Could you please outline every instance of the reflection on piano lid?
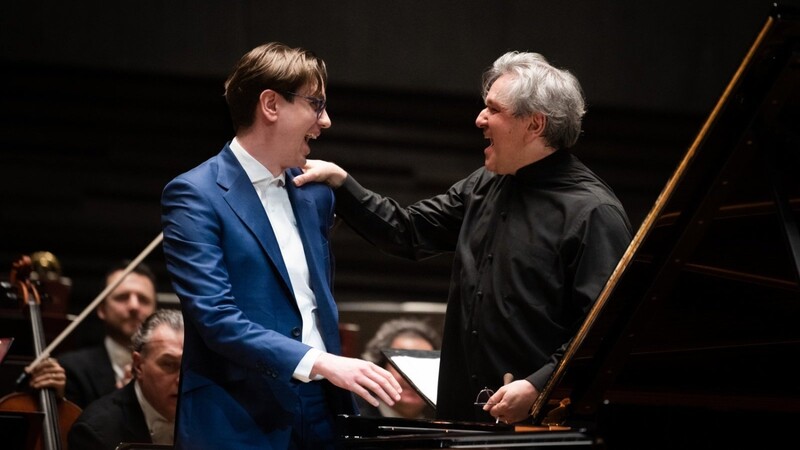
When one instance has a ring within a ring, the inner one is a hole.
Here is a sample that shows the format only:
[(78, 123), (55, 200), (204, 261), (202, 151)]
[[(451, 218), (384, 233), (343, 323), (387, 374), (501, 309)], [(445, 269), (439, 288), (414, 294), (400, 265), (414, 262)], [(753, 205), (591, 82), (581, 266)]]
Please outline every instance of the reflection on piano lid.
[[(800, 93), (800, 16), (797, 10), (774, 6), (765, 24), (710, 115), (660, 195), (533, 408), (533, 424), (567, 426), (598, 448), (722, 448), (746, 445), (762, 448), (797, 438), (795, 430), (800, 419), (800, 374), (796, 368), (800, 357)], [(452, 437), (468, 435), (456, 432), (448, 436), (416, 435), (402, 439), (419, 439), (403, 447), (396, 437), (369, 438), (374, 448), (449, 448), (460, 446)], [(515, 448), (559, 446), (536, 440), (553, 431), (540, 432), (527, 443), (491, 447), (479, 444), (474, 448)]]
[(562, 429), (562, 427), (516, 427), (504, 424), (461, 422), (452, 422), (433, 420), (417, 420), (397, 418), (382, 418), (339, 415), (337, 419), (339, 429), (346, 430), (340, 439), (345, 448), (362, 450), (400, 448), (404, 449), (455, 448), (526, 448), (554, 446), (561, 448), (587, 448), (595, 444), (592, 437), (583, 429)]

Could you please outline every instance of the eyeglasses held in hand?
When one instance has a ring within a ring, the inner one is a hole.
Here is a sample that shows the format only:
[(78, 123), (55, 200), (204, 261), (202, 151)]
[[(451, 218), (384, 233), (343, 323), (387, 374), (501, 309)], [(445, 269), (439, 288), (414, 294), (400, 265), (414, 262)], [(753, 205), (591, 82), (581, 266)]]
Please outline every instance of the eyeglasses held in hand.
[(490, 403), (489, 400), (495, 393), (491, 388), (486, 387), (479, 392), (475, 400), (474, 405), (482, 406), (488, 404), (492, 405), (494, 403)]
[(290, 92), (286, 91), (285, 94), (293, 96), (302, 98), (308, 101), (311, 105), (315, 112), (318, 120), (321, 117), (322, 113), (326, 108), (327, 104), (326, 98), (307, 96), (299, 94), (294, 92)]

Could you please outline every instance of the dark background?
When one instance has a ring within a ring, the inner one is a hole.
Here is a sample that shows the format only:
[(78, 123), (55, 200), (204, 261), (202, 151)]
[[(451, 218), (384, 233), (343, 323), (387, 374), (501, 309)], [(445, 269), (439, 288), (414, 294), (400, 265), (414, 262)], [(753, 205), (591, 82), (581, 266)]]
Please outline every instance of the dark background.
[[(683, 0), (666, 2), (620, 1), (362, 1), (90, 1), (12, 0), (0, 5), (0, 100), (0, 227), (0, 267), (20, 254), (44, 250), (54, 252), (72, 283), (70, 310), (76, 314), (102, 290), (105, 268), (120, 259), (136, 257), (160, 231), (160, 191), (171, 178), (216, 154), (233, 134), (222, 97), (222, 81), (238, 58), (255, 45), (274, 40), (311, 49), (326, 60), (330, 74), (328, 98), (333, 127), (312, 144), (312, 157), (338, 161), (363, 184), (406, 203), (438, 193), (482, 165), (484, 142), (473, 121), (481, 108), (480, 75), (504, 51), (539, 51), (555, 65), (571, 70), (582, 82), (589, 109), (575, 153), (615, 188), (635, 227), (639, 225), (703, 123), (765, 21), (772, 2)], [(354, 302), (444, 302), (447, 290), (450, 260), (449, 254), (416, 264), (380, 254), (342, 225), (334, 235), (337, 299), (344, 305)], [(146, 260), (159, 274), (159, 292), (172, 292), (159, 248)]]

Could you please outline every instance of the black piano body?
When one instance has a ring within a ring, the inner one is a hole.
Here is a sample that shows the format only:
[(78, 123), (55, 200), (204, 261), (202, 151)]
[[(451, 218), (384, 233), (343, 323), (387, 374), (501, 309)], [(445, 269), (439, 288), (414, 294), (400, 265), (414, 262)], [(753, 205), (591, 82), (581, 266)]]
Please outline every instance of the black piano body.
[(406, 421), (401, 425), (388, 419), (342, 418), (342, 446), (346, 448), (624, 448), (779, 448), (800, 446), (800, 282), (800, 17), (797, 10), (775, 6), (734, 76), (652, 208), (533, 409), (531, 425), (542, 431), (518, 433), (507, 427), (439, 422)]
[(583, 428), (563, 427), (547, 427), (531, 426), (524, 430), (514, 426), (504, 424), (457, 422), (352, 416), (341, 415), (337, 418), (339, 428), (345, 430), (341, 437), (342, 447), (364, 449), (421, 449), (444, 448), (527, 448), (533, 445), (540, 446), (556, 445), (560, 448), (586, 448), (594, 445), (594, 437)]

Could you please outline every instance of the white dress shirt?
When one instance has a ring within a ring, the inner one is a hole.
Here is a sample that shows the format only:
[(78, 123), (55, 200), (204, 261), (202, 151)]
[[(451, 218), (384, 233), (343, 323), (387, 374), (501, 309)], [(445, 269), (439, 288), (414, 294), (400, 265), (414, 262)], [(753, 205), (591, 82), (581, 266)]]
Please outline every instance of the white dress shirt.
[(312, 347), (300, 362), (293, 375), (296, 379), (307, 382), (314, 363), (319, 355), (326, 350), (319, 328), (316, 312), (317, 307), (315, 295), (310, 286), (309, 269), (294, 213), (285, 186), (285, 173), (275, 177), (259, 162), (243, 148), (235, 137), (230, 144), (232, 151), (253, 184), (267, 215), (279, 245), (284, 263), (288, 271), (292, 289), (300, 311), (303, 325), (302, 330), (302, 342)]
[(120, 388), (126, 384), (131, 378), (131, 371), (132, 358), (130, 349), (120, 344), (107, 335), (104, 339), (104, 344), (110, 359), (115, 375), (116, 384), (117, 388)]
[(158, 444), (165, 444), (172, 445), (174, 440), (174, 433), (175, 423), (169, 421), (154, 408), (147, 400), (144, 396), (138, 381), (134, 381), (134, 386), (137, 399), (144, 414), (145, 420), (153, 443)]

